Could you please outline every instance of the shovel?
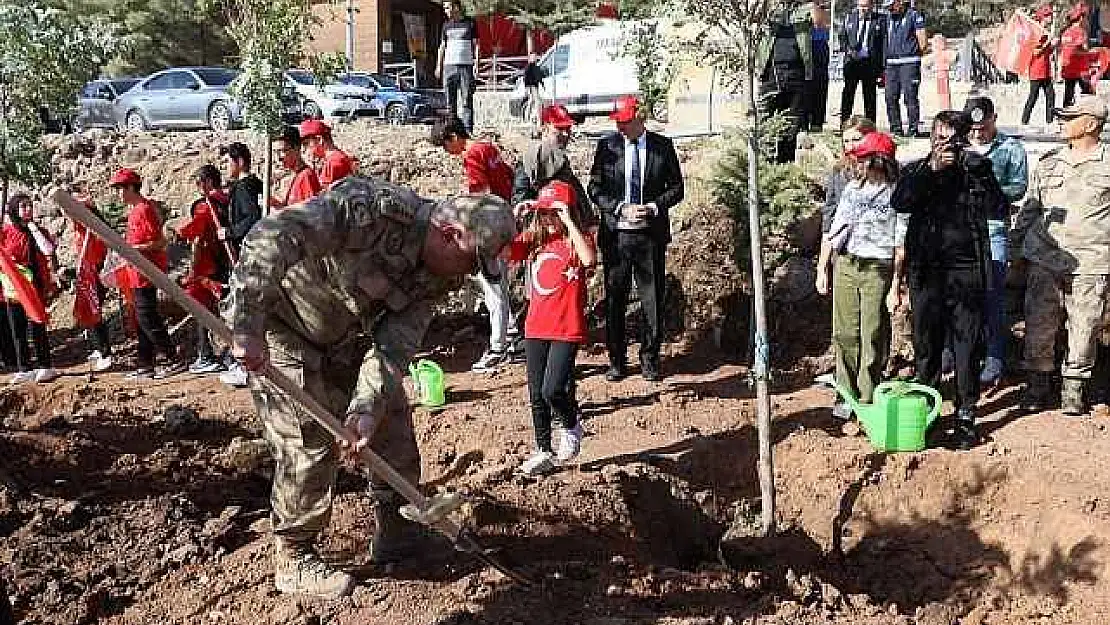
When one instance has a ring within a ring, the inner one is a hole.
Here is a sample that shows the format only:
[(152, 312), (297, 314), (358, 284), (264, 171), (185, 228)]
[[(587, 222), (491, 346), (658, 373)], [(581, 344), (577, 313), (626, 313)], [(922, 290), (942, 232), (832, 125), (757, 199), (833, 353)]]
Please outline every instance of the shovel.
[[(374, 474), (380, 477), (410, 503), (400, 511), (405, 517), (428, 526), (445, 535), (459, 551), (469, 554), (500, 572), (513, 581), (523, 586), (532, 586), (533, 580), (521, 572), (510, 567), (481, 546), (473, 532), (451, 519), (450, 514), (464, 504), (461, 496), (454, 494), (443, 494), (427, 497), (366, 445), (358, 453), (359, 460)], [(144, 256), (130, 246), (112, 229), (62, 189), (58, 189), (49, 195), (68, 215), (96, 234), (110, 247), (118, 253), (208, 330), (228, 344), (232, 344), (232, 332), (221, 320), (189, 296)], [(264, 376), (277, 387), (303, 405), (312, 417), (331, 434), (355, 450), (358, 437), (347, 429), (326, 409), (283, 373), (268, 363), (257, 374)]]

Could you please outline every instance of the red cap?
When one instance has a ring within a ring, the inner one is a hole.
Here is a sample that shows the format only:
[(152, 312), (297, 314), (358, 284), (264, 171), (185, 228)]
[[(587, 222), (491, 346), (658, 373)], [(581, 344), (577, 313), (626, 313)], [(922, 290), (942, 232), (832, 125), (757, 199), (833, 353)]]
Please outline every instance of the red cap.
[(619, 123), (626, 123), (631, 121), (638, 116), (639, 108), (639, 100), (634, 96), (622, 96), (617, 99), (615, 110), (610, 114), (610, 119)]
[(549, 183), (540, 190), (536, 204), (536, 210), (552, 209), (557, 202), (569, 207), (575, 203), (576, 197), (575, 192), (572, 186), (565, 182), (556, 180)]
[(113, 187), (120, 186), (126, 186), (141, 185), (141, 178), (139, 174), (133, 170), (128, 168), (121, 168), (110, 178), (109, 185)]
[(891, 159), (895, 158), (896, 146), (890, 135), (881, 132), (875, 131), (866, 134), (860, 142), (852, 149), (848, 151), (848, 154), (856, 158), (864, 158), (876, 154), (884, 156)]
[(557, 104), (549, 106), (543, 108), (541, 112), (541, 120), (543, 124), (549, 124), (560, 129), (568, 129), (574, 126), (576, 122), (570, 115), (567, 109), (562, 105)]
[(1088, 15), (1089, 9), (1085, 3), (1077, 3), (1068, 11), (1068, 19), (1073, 21), (1079, 19)]
[(1047, 4), (1046, 5), (1042, 5), (1038, 8), (1036, 10), (1034, 14), (1034, 18), (1038, 20), (1043, 20), (1051, 17), (1053, 13), (1053, 7)]
[(330, 127), (322, 121), (315, 119), (309, 119), (302, 122), (299, 126), (299, 133), (302, 139), (317, 136), (323, 136), (328, 137), (332, 134)]

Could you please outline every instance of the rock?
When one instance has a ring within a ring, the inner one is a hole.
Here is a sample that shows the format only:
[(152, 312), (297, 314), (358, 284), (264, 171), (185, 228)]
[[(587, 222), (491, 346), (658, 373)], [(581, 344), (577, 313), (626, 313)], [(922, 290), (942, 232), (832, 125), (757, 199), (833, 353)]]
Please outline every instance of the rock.
[(199, 553), (199, 547), (195, 544), (189, 542), (166, 553), (163, 559), (163, 564), (167, 564), (182, 565), (188, 563), (189, 560)]
[(268, 443), (263, 439), (255, 439), (249, 440), (239, 437), (234, 437), (228, 445), (223, 454), (224, 463), (228, 466), (246, 472), (253, 472), (261, 469), (270, 457), (270, 451)]
[(173, 434), (187, 434), (195, 432), (200, 428), (201, 424), (199, 415), (195, 409), (175, 404), (167, 408), (163, 413), (165, 430)]

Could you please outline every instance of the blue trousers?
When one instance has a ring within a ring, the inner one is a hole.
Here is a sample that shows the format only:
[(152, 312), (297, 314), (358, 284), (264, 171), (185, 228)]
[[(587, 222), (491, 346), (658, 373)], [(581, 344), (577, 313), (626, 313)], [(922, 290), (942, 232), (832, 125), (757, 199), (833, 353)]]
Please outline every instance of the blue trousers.
[(906, 119), (905, 134), (913, 134), (917, 132), (920, 119), (919, 90), (921, 78), (921, 70), (920, 63), (905, 63), (907, 64), (888, 65), (885, 70), (885, 95), (888, 120), (892, 134), (903, 134), (903, 126), (899, 99), (903, 98), (906, 108)]

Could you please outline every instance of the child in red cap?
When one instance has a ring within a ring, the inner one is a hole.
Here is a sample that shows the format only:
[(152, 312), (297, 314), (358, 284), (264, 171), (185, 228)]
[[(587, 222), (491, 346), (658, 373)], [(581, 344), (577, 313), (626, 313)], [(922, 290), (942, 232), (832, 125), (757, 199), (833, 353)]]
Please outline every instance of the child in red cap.
[(576, 200), (573, 186), (561, 181), (553, 181), (541, 189), (537, 201), (522, 203), (522, 232), (508, 247), (509, 260), (526, 261), (530, 304), (525, 323), (525, 347), (529, 393), (538, 450), (520, 467), (526, 475), (542, 475), (553, 471), (559, 463), (570, 461), (579, 454), (583, 431), (578, 419), (570, 389), (578, 346), (588, 339), (585, 312), (586, 290), (586, 270), (596, 264), (596, 249), (592, 240), (579, 229), (571, 212)]

